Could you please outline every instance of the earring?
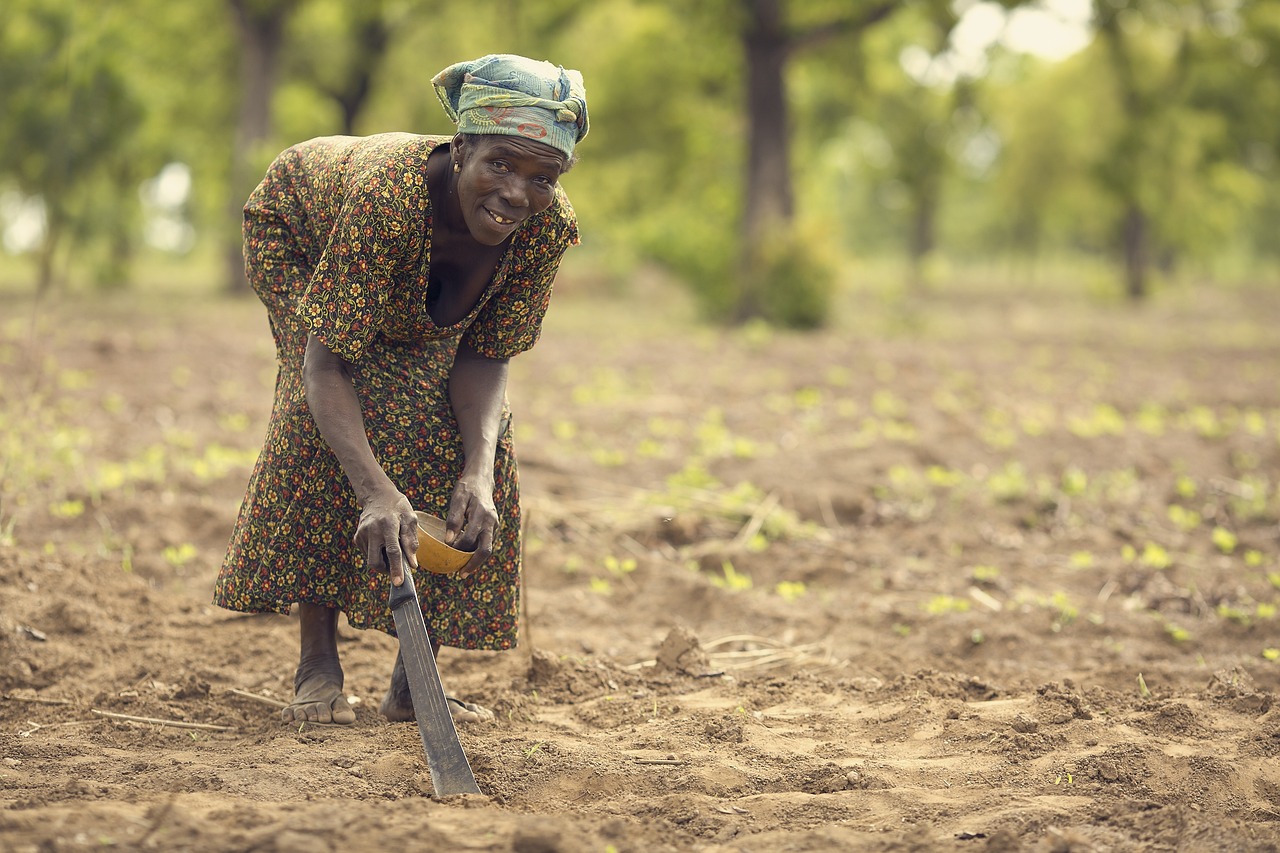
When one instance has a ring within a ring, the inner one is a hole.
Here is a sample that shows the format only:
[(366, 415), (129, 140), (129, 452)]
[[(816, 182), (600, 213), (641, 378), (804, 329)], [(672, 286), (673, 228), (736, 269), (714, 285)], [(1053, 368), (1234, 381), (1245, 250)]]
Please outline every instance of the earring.
[(453, 171), (456, 173), (460, 172), (460, 164), (458, 161), (454, 161), (453, 166)]

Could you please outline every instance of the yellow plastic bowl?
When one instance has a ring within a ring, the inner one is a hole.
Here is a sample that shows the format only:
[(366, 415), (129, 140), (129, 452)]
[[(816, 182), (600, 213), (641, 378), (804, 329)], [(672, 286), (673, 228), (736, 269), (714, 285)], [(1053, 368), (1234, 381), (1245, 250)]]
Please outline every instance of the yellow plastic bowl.
[(419, 540), (417, 558), (419, 567), (431, 572), (441, 574), (452, 574), (461, 570), (471, 558), (473, 552), (458, 550), (444, 543), (445, 521), (437, 517), (417, 511)]

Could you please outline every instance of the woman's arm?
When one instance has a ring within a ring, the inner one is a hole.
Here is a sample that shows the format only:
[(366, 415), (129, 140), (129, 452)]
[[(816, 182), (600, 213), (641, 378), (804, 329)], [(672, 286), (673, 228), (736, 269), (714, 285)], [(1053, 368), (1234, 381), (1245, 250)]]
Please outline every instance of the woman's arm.
[(349, 363), (329, 350), (313, 333), (308, 336), (303, 373), (307, 403), (321, 435), (337, 457), (362, 509), (355, 540), (370, 566), (388, 568), (393, 585), (402, 585), (405, 564), (417, 569), (417, 520), (411, 503), (395, 486), (375, 458), (366, 436), (360, 403), (352, 382)]
[(450, 544), (463, 550), (474, 550), (475, 554), (464, 569), (465, 574), (478, 569), (491, 555), (499, 520), (494, 501), (494, 469), (508, 374), (508, 360), (488, 358), (479, 354), (465, 341), (459, 345), (449, 380), (450, 401), (458, 424), (465, 456), (464, 470), (454, 490), (446, 519), (446, 537), (452, 537)]

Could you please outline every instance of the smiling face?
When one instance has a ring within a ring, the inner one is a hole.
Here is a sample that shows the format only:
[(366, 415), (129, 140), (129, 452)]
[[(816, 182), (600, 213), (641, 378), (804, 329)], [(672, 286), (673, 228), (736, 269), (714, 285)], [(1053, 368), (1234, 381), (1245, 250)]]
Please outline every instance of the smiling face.
[(461, 168), (455, 176), (455, 190), (467, 229), (475, 240), (484, 245), (495, 246), (501, 244), (528, 218), (547, 209), (554, 200), (557, 182), (567, 165), (567, 158), (559, 151), (541, 143), (518, 137), (496, 135), (480, 136), (459, 134), (452, 142), (452, 156)]

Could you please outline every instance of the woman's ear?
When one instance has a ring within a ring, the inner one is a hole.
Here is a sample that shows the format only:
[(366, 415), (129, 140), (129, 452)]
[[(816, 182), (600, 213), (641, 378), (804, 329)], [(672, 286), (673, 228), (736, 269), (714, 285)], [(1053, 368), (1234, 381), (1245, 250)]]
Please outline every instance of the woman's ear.
[(450, 144), (451, 150), (451, 156), (454, 166), (454, 171), (458, 171), (466, 155), (467, 140), (465, 134), (457, 133), (452, 139)]

